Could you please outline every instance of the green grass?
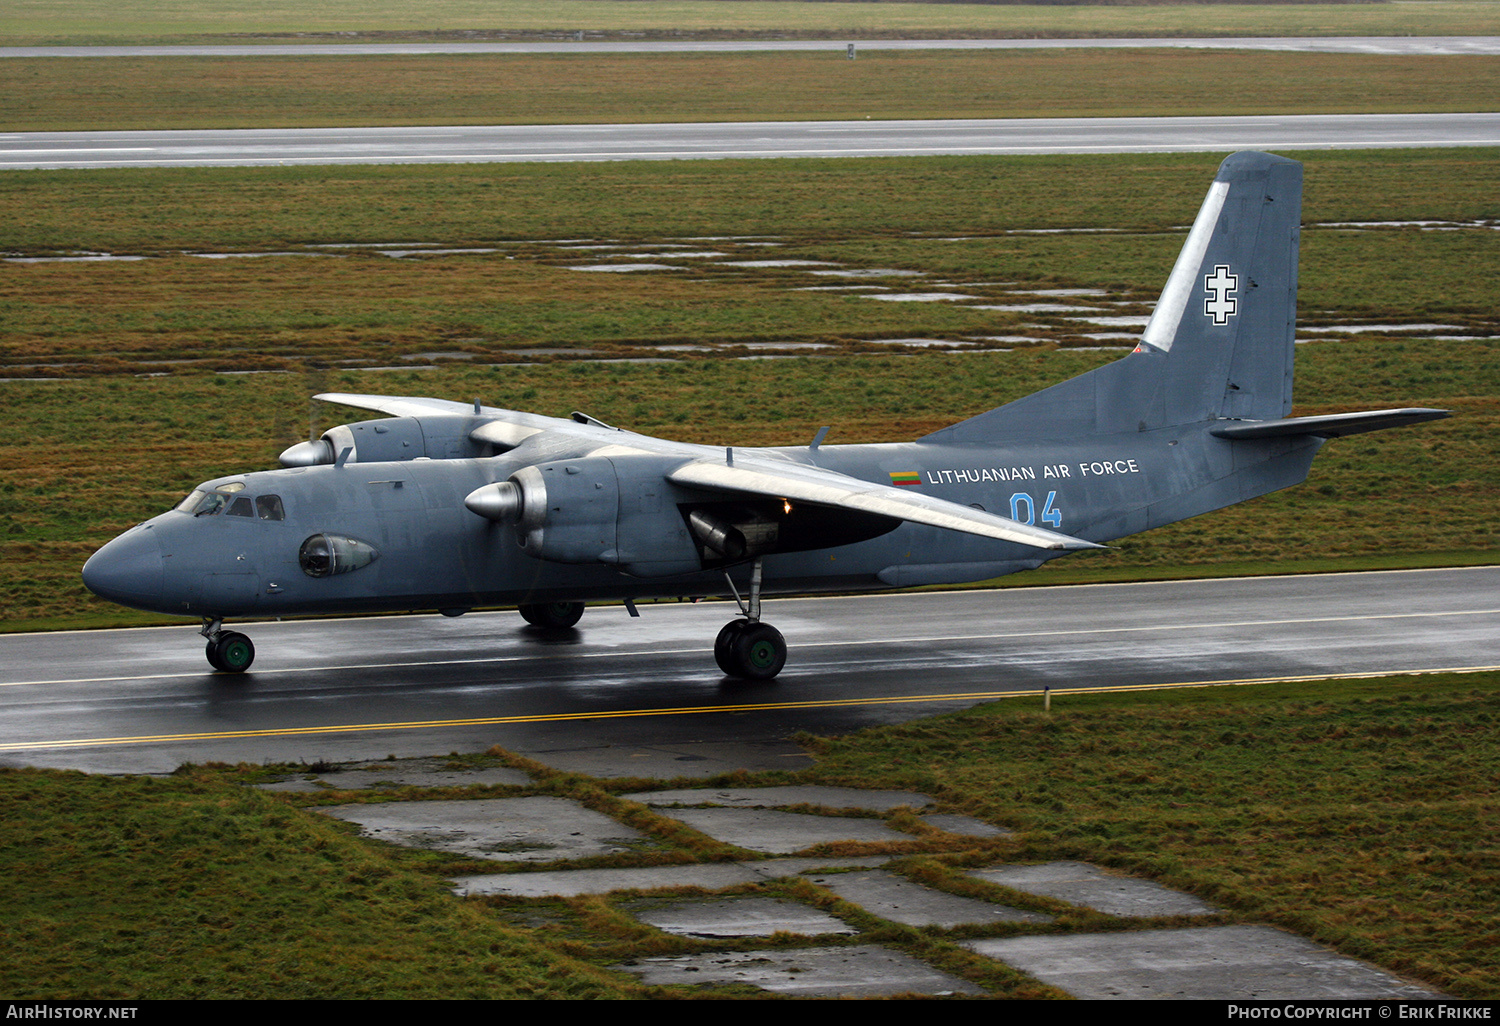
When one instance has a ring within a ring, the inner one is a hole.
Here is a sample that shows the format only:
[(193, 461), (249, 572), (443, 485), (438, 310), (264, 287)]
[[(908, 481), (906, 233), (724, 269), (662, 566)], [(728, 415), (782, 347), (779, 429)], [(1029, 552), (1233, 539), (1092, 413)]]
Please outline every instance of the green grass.
[(269, 796), (200, 774), (165, 779), (92, 777), (70, 773), (0, 770), (0, 871), (6, 880), (0, 988), (14, 999), (359, 998), (617, 998), (641, 994), (641, 989), (574, 960), (468, 904), (454, 901), (440, 878), (411, 871), (353, 838), (343, 825), (291, 808)]
[[(810, 241), (887, 239), (915, 232), (932, 236), (991, 235), (1017, 229), (1097, 227), (1156, 230), (1189, 224), (1222, 156), (1213, 153), (1071, 156), (882, 158), (258, 168), (191, 168), (0, 172), (0, 213), (6, 218), (6, 251), (40, 253), (92, 250), (120, 253), (166, 253), (178, 250), (270, 250), (321, 243), (435, 242), (451, 246), (582, 237), (640, 241), (691, 236), (772, 234)], [(1304, 216), (1308, 222), (1500, 218), (1500, 150), (1473, 148), (1306, 152)]]
[(1500, 58), (1487, 56), (1412, 56), (1144, 49), (1113, 50), (870, 52), (852, 63), (839, 53), (516, 55), (211, 58), (11, 59), (0, 61), (0, 94), (8, 96), (6, 129), (30, 131), (488, 124), (1201, 115), (1245, 113), (1244, 96), (1255, 95), (1254, 114), (1395, 113), (1490, 110), (1500, 98)]
[(247, 5), (227, 0), (207, 0), (183, 6), (148, 0), (103, 3), (98, 0), (13, 0), (0, 27), (0, 45), (209, 41), (302, 40), (335, 34), (333, 40), (355, 41), (356, 34), (379, 38), (494, 37), (573, 33), (765, 38), (933, 38), (985, 36), (1422, 35), (1497, 34), (1500, 12), (1492, 0), (1423, 3), (1058, 5), (951, 3), (821, 3), (690, 0), (641, 2), (609, 0), (429, 0), (417, 6), (397, 0), (320, 0), (316, 3), (267, 2)]
[[(12, 999), (683, 997), (693, 988), (642, 988), (608, 967), (643, 956), (799, 946), (789, 936), (716, 942), (660, 934), (627, 915), (638, 894), (558, 900), (453, 899), (447, 879), (504, 867), (459, 856), (363, 841), (310, 807), (333, 803), (543, 794), (572, 799), (629, 823), (649, 838), (638, 851), (569, 865), (656, 866), (714, 861), (742, 854), (620, 796), (647, 787), (814, 783), (925, 792), (946, 812), (967, 814), (1016, 831), (1013, 837), (985, 841), (934, 836), (903, 810), (888, 817), (911, 840), (858, 849), (902, 856), (890, 867), (932, 887), (1053, 912), (1056, 924), (953, 929), (904, 927), (857, 910), (809, 881), (789, 879), (733, 889), (803, 902), (847, 918), (861, 935), (818, 939), (818, 946), (874, 942), (904, 951), (1003, 997), (1056, 997), (1057, 993), (959, 947), (969, 937), (1112, 931), (1132, 925), (1099, 913), (975, 885), (966, 870), (994, 864), (1080, 859), (1191, 892), (1221, 909), (1214, 923), (1272, 924), (1463, 998), (1500, 997), (1500, 864), (1493, 839), (1500, 822), (1500, 749), (1490, 742), (1500, 718), (1500, 674), (1486, 673), (1117, 694), (1054, 694), (1052, 713), (1042, 713), (1034, 696), (840, 738), (804, 738), (819, 760), (812, 770), (678, 781), (602, 780), (561, 772), (497, 751), (455, 763), (507, 763), (533, 772), (532, 786), (267, 794), (244, 785), (305, 772), (305, 767), (186, 767), (171, 778), (97, 777), (48, 771), (0, 769), (0, 936), (7, 948), (0, 984)], [(1198, 923), (1162, 918), (1144, 924), (1157, 929)]]

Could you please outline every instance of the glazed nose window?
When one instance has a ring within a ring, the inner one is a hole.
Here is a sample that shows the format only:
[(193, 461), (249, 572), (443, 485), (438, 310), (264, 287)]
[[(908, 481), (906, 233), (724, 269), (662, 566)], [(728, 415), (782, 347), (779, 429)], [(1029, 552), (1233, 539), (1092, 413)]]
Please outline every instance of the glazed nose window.
[(354, 571), (374, 561), (379, 553), (371, 546), (356, 539), (334, 534), (321, 533), (309, 537), (302, 544), (299, 551), (299, 566), (308, 577), (323, 578)]

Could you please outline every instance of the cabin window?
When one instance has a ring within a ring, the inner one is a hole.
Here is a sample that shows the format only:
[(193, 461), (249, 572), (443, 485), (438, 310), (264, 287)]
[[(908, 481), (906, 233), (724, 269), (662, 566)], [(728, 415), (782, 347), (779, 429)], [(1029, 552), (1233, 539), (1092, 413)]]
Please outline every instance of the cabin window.
[(276, 495), (261, 495), (255, 500), (258, 518), (262, 520), (282, 521), (284, 517), (284, 511), (281, 499)]
[(234, 499), (225, 512), (227, 516), (250, 517), (253, 515), (251, 499), (245, 496), (241, 496)]

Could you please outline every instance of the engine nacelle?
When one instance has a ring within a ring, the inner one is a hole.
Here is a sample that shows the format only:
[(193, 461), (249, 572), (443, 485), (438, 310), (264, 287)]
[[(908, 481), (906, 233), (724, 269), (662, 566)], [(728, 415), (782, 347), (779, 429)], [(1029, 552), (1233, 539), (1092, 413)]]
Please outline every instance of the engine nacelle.
[(517, 526), (522, 549), (535, 558), (567, 563), (618, 563), (617, 538), (620, 492), (613, 462), (604, 457), (587, 457), (525, 467), (513, 474), (509, 481), (519, 490), (521, 498)]
[(661, 577), (700, 571), (701, 561), (678, 506), (677, 489), (665, 480), (664, 470), (675, 458), (633, 454), (569, 459), (523, 467), (505, 480), (476, 489), (465, 498), (466, 508), (490, 520), (515, 526), (521, 549), (535, 558), (564, 563), (605, 563), (637, 577)]
[(283, 467), (301, 467), (336, 464), (347, 450), (342, 462), (397, 462), (421, 458), (446, 459), (485, 456), (484, 446), (470, 438), (471, 417), (437, 415), (426, 417), (393, 417), (337, 426), (329, 429), (317, 440), (298, 443), (285, 450), (278, 459)]

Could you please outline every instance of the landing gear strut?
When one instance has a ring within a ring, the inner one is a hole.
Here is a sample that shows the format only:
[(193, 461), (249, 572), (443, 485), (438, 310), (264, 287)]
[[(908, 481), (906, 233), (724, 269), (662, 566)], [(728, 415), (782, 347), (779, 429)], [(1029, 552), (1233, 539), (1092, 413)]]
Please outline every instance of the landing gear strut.
[(253, 642), (243, 633), (222, 630), (222, 619), (205, 619), (200, 634), (207, 639), (205, 654), (210, 665), (218, 671), (234, 673), (245, 672), (253, 662), (255, 653)]
[(584, 611), (584, 604), (580, 602), (556, 602), (541, 604), (524, 604), (518, 607), (520, 614), (529, 624), (546, 629), (561, 629), (570, 628), (578, 623)]
[(742, 600), (727, 572), (725, 576), (742, 614), (741, 618), (726, 624), (716, 639), (714, 650), (716, 663), (727, 676), (761, 680), (774, 678), (784, 666), (788, 649), (783, 637), (774, 627), (760, 621), (760, 595), (763, 563), (757, 558), (753, 564), (748, 603)]

